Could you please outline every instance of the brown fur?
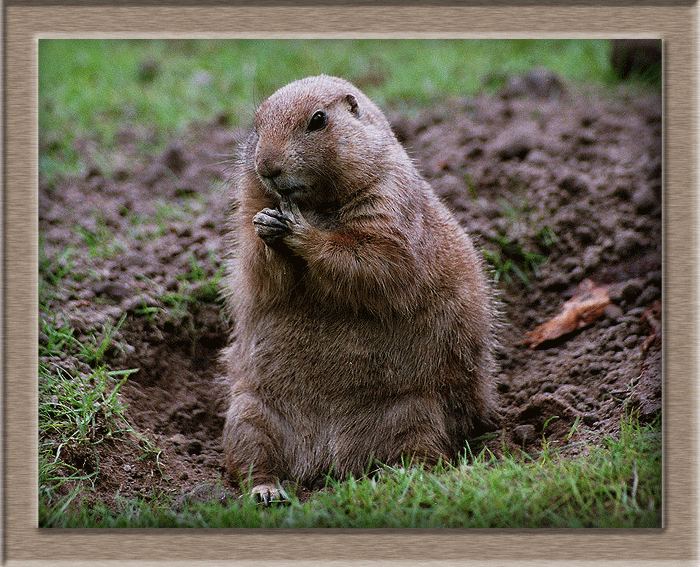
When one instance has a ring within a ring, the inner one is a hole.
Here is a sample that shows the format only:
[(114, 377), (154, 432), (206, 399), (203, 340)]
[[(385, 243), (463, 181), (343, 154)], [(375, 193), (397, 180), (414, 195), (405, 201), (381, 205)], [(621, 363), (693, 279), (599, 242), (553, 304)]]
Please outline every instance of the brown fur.
[[(224, 433), (225, 467), (235, 477), (251, 475), (255, 484), (270, 485), (284, 477), (308, 484), (331, 470), (337, 475), (360, 474), (372, 460), (390, 463), (411, 456), (431, 463), (456, 456), (473, 430), (494, 416), (491, 377), (493, 334), (492, 300), (480, 257), (469, 239), (414, 167), (380, 110), (354, 86), (341, 79), (322, 76), (295, 81), (276, 92), (256, 110), (255, 128), (242, 147), (235, 177), (229, 266), (226, 290), (235, 325), (233, 341), (223, 354), (232, 393)], [(284, 199), (257, 174), (279, 169), (278, 186), (299, 189)], [(327, 112), (328, 124), (318, 131), (306, 131), (311, 117), (319, 108)]]

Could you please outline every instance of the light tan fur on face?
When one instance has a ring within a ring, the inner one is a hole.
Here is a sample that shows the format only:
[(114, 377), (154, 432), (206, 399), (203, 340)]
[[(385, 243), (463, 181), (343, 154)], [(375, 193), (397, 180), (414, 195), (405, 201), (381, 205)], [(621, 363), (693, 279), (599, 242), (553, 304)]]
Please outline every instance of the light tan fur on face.
[[(481, 260), (469, 239), (416, 170), (379, 109), (358, 89), (343, 79), (321, 76), (295, 81), (276, 92), (257, 109), (253, 131), (241, 149), (234, 187), (226, 295), (235, 324), (232, 343), (222, 354), (232, 392), (224, 435), (225, 465), (234, 478), (252, 476), (255, 484), (271, 484), (286, 477), (307, 484), (331, 470), (337, 475), (361, 474), (371, 461), (392, 462), (410, 456), (432, 463), (460, 452), (468, 435), (493, 419), (492, 383), (493, 307)], [(300, 188), (283, 196), (258, 173), (272, 164), (282, 171), (277, 182)], [(322, 109), (329, 119), (325, 128), (311, 132), (306, 129), (312, 114)]]

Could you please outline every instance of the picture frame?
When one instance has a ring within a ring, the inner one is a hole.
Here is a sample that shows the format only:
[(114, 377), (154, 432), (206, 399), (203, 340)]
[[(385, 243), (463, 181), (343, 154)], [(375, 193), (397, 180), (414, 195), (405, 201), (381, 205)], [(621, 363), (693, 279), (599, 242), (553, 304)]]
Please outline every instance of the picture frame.
[[(690, 565), (696, 557), (697, 519), (697, 427), (695, 262), (697, 257), (696, 219), (697, 97), (697, 5), (688, 3), (659, 2), (630, 6), (615, 2), (567, 5), (556, 3), (437, 4), (326, 6), (219, 4), (194, 6), (182, 4), (112, 5), (106, 2), (75, 2), (63, 7), (42, 1), (8, 2), (4, 7), (5, 86), (4, 235), (4, 337), (3, 472), (4, 560), (11, 564), (108, 564), (116, 560), (138, 564), (174, 558), (187, 564), (270, 564), (303, 559), (304, 564), (387, 563), (392, 562), (479, 565), (602, 564), (620, 560), (635, 565)], [(659, 37), (664, 40), (664, 325), (664, 528), (644, 530), (219, 530), (42, 530), (37, 528), (37, 355), (37, 38), (42, 37), (105, 37)]]

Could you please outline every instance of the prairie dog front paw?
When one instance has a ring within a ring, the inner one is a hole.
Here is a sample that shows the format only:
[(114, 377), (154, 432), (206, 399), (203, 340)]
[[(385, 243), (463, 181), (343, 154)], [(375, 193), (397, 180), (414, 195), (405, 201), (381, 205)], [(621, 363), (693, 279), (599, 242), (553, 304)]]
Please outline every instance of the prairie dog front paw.
[(290, 232), (293, 220), (289, 215), (284, 213), (279, 210), (270, 208), (265, 208), (254, 216), (252, 221), (257, 235), (268, 245), (272, 245)]

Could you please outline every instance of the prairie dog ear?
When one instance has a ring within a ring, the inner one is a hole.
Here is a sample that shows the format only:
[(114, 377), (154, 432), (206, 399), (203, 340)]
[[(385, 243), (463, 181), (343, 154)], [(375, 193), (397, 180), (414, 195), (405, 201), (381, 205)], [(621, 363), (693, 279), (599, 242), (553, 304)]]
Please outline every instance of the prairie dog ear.
[(359, 118), (360, 114), (359, 108), (357, 100), (355, 96), (351, 94), (347, 94), (345, 97), (345, 100), (349, 107), (351, 113)]

